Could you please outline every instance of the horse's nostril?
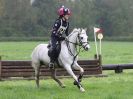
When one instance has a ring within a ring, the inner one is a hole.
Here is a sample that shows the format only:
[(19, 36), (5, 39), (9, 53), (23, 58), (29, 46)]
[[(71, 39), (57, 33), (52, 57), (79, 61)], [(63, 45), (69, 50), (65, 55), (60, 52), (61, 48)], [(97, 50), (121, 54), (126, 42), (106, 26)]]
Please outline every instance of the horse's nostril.
[(87, 52), (89, 48), (87, 47), (85, 49)]

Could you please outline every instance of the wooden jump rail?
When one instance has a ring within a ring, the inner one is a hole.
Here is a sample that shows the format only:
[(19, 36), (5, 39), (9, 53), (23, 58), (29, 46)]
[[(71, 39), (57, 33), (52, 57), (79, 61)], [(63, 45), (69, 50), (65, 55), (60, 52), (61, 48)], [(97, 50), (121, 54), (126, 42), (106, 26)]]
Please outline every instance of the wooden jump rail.
[(122, 73), (123, 71), (123, 69), (133, 69), (133, 63), (131, 64), (116, 64), (110, 65), (112, 64), (108, 65), (103, 65), (102, 68), (104, 70), (115, 70), (115, 73)]
[[(7, 61), (1, 60), (1, 56), (0, 58), (0, 79), (12, 77), (34, 77), (34, 70), (31, 65), (31, 61)], [(102, 74), (101, 61), (101, 56), (98, 57), (94, 56), (96, 57), (92, 60), (81, 60), (77, 62), (82, 66), (80, 67), (83, 67), (85, 71), (84, 75), (91, 75)], [(43, 76), (50, 76), (51, 74), (51, 73), (48, 67), (42, 66), (40, 70), (40, 75)], [(56, 75), (59, 76), (68, 76), (68, 74), (65, 69), (61, 68), (56, 68)], [(73, 71), (77, 74), (80, 72), (75, 70)]]

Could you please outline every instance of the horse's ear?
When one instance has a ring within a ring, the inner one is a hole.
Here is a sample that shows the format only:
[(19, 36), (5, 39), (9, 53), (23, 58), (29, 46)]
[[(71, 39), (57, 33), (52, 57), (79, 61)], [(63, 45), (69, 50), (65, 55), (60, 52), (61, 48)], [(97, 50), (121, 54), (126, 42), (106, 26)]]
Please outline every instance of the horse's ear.
[(76, 31), (77, 29), (78, 28), (74, 28), (73, 31)]
[(82, 28), (78, 28), (80, 29), (80, 34), (82, 32)]
[(81, 31), (81, 29), (79, 28), (76, 29), (79, 31)]
[(86, 31), (87, 31), (87, 28), (83, 29)]

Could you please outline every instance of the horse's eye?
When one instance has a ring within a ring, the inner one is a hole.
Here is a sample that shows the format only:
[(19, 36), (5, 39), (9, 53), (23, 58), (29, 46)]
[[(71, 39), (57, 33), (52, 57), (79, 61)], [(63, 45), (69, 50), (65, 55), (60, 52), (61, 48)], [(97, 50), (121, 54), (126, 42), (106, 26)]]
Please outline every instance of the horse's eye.
[(83, 39), (83, 37), (80, 37), (80, 39)]

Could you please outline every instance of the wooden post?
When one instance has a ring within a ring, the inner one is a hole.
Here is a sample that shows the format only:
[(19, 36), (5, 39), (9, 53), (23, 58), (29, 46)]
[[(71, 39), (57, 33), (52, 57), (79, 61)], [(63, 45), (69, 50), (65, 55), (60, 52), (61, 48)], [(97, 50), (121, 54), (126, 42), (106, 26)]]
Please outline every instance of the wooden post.
[(99, 61), (101, 67), (102, 65), (102, 57), (103, 56), (99, 55)]
[(99, 55), (99, 65), (101, 69), (101, 74), (102, 72), (102, 55)]
[(2, 64), (1, 59), (2, 61), (1, 55), (0, 57), (0, 79), (1, 81), (2, 71)]
[(95, 59), (98, 59), (98, 57), (96, 53), (94, 56)]
[(98, 60), (99, 60), (99, 65), (102, 66), (102, 56), (100, 55), (98, 55), (98, 58), (96, 54), (95, 53), (94, 58)]
[(98, 60), (97, 66), (98, 65), (100, 69), (99, 69), (102, 74), (102, 56), (100, 55), (97, 56), (95, 53), (94, 57), (97, 61)]
[(123, 72), (123, 68), (119, 66), (117, 66), (115, 70), (115, 73), (122, 73)]

